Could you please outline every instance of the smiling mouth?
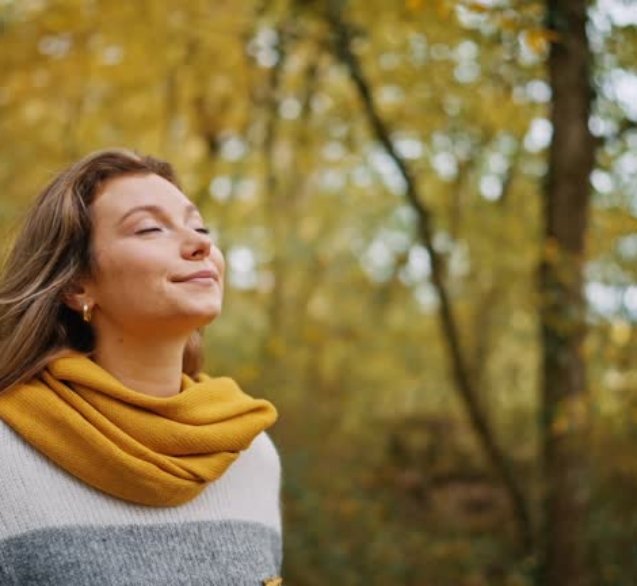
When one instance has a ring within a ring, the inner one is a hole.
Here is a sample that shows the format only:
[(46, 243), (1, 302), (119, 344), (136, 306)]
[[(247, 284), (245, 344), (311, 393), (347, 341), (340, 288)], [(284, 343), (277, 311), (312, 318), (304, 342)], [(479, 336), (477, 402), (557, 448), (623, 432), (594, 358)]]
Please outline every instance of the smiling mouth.
[(193, 277), (175, 282), (180, 283), (189, 283), (209, 285), (213, 284), (217, 282), (214, 277)]
[(219, 281), (219, 277), (218, 274), (212, 271), (206, 271), (201, 271), (182, 277), (177, 278), (172, 281), (179, 283), (187, 283), (210, 284), (215, 283)]

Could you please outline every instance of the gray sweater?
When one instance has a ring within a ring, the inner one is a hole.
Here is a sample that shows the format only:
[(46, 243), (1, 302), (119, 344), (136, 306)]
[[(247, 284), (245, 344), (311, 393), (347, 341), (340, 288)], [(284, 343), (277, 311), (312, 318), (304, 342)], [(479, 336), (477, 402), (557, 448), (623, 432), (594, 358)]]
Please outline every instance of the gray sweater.
[(195, 499), (181, 506), (161, 508), (138, 505), (117, 499), (90, 487), (57, 466), (28, 444), (7, 425), (0, 420), (0, 585), (67, 586), (176, 586), (180, 585), (233, 586), (259, 586), (280, 575), (282, 554), (280, 500), (280, 461), (276, 449), (265, 431), (256, 437), (249, 449), (242, 453), (221, 478), (211, 484)]

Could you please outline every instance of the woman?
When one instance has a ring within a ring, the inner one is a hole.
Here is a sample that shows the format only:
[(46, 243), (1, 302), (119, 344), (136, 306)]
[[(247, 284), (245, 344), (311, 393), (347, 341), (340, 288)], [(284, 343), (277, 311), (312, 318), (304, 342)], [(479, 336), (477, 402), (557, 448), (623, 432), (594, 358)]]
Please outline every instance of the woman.
[(5, 585), (272, 585), (281, 583), (280, 462), (266, 431), (276, 420), (276, 409), (266, 400), (249, 397), (229, 378), (211, 378), (201, 373), (201, 329), (218, 315), (222, 306), (224, 261), (208, 234), (197, 208), (183, 195), (170, 164), (117, 148), (94, 153), (61, 172), (38, 197), (11, 249), (0, 283), (0, 584)]

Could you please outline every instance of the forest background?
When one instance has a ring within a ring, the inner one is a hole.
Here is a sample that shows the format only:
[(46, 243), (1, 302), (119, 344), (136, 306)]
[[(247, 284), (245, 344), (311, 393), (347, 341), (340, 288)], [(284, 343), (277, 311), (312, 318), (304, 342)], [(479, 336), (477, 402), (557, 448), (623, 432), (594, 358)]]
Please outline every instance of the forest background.
[(96, 149), (120, 145), (168, 159), (176, 166), (187, 194), (199, 205), (229, 263), (224, 313), (206, 334), (207, 370), (233, 376), (250, 393), (272, 399), (281, 415), (272, 433), (282, 456), (285, 582), (296, 586), (386, 584), (423, 586), (634, 585), (637, 580), (637, 152), (637, 4), (631, 0), (349, 0), (190, 0), (186, 1), (0, 0), (0, 228), (4, 248), (30, 201), (60, 168)]

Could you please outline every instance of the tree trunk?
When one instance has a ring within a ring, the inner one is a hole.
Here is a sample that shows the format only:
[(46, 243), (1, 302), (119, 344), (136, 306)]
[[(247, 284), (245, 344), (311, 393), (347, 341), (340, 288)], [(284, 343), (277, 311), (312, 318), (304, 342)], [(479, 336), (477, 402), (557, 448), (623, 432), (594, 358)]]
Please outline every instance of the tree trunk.
[(551, 118), (553, 133), (549, 154), (549, 169), (544, 195), (544, 242), (539, 274), (540, 312), (542, 347), (542, 408), (545, 496), (545, 531), (542, 586), (584, 586), (588, 580), (585, 562), (585, 518), (588, 487), (586, 468), (586, 447), (587, 397), (583, 351), (585, 328), (585, 302), (583, 292), (583, 273), (585, 254), (585, 238), (590, 195), (589, 178), (593, 167), (595, 144), (588, 127), (591, 98), (589, 79), (590, 52), (585, 29), (587, 0), (547, 0), (547, 17), (552, 39), (548, 64), (552, 96)]

